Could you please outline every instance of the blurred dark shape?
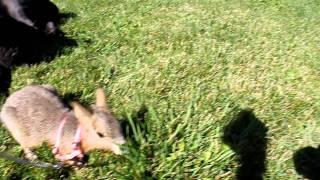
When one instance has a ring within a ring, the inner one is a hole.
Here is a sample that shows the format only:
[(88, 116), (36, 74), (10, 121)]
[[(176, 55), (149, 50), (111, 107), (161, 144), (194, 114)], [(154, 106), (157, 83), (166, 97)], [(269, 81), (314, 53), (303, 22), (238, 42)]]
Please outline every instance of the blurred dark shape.
[(50, 61), (56, 56), (60, 54), (65, 47), (73, 47), (77, 45), (75, 40), (65, 37), (64, 33), (58, 29), (59, 22), (65, 20), (65, 19), (74, 17), (74, 14), (63, 14), (60, 16), (58, 9), (53, 3), (47, 0), (0, 0), (0, 78), (0, 95), (7, 95), (11, 80), (11, 71), (13, 67), (23, 64), (27, 64), (30, 65), (38, 63), (42, 61)]
[(236, 175), (236, 179), (243, 180), (262, 180), (264, 174), (266, 170), (266, 157), (267, 141), (267, 137), (266, 139), (268, 129), (266, 127), (254, 114), (251, 110), (242, 110), (224, 129), (224, 133), (222, 138), (224, 143), (226, 144), (236, 153), (239, 164), (239, 167)]
[(302, 175), (306, 178), (310, 179), (311, 180), (319, 180), (320, 178), (320, 147), (316, 148), (312, 147), (305, 147), (295, 152), (293, 156), (293, 160), (296, 171), (301, 175)]

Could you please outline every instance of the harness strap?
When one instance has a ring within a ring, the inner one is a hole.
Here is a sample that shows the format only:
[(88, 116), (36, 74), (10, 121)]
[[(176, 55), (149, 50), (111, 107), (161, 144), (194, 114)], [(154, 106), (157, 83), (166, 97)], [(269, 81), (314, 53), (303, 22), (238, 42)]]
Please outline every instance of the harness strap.
[(31, 161), (15, 157), (9, 154), (4, 152), (0, 152), (0, 157), (9, 160), (13, 161), (19, 164), (26, 165), (28, 165), (41, 168), (47, 168), (60, 169), (64, 166), (63, 165), (62, 163), (54, 164), (49, 163), (45, 162), (37, 161)]
[(59, 153), (59, 148), (61, 143), (61, 139), (63, 128), (66, 122), (66, 120), (69, 118), (65, 115), (67, 114), (65, 112), (62, 117), (62, 119), (58, 129), (56, 140), (54, 147), (53, 151), (52, 149), (53, 154), (55, 154), (55, 155)]
[(74, 135), (74, 140), (72, 144), (72, 152), (68, 154), (63, 154), (65, 155), (60, 154), (59, 149), (61, 143), (61, 139), (63, 130), (63, 128), (68, 118), (68, 117), (65, 112), (65, 114), (63, 114), (61, 122), (58, 129), (57, 135), (56, 142), (52, 151), (52, 152), (55, 156), (55, 157), (61, 161), (63, 161), (72, 160), (76, 158), (79, 160), (81, 160), (84, 156), (81, 147), (80, 148), (81, 142), (81, 129), (80, 125), (78, 125), (75, 136)]

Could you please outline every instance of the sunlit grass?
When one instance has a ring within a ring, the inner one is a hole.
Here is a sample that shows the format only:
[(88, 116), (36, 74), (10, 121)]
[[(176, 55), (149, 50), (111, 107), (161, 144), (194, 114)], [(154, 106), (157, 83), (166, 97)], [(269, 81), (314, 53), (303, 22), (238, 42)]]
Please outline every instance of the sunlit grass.
[[(233, 179), (238, 165), (234, 153), (221, 140), (222, 130), (234, 115), (244, 108), (252, 108), (255, 114), (268, 128), (267, 170), (265, 175), (266, 179), (298, 179), (292, 161), (292, 154), (301, 147), (319, 145), (320, 91), (319, 71), (320, 7), (315, 1), (287, 0), (266, 2), (257, 0), (235, 1), (185, 1), (181, 0), (167, 1), (113, 1), (55, 0), (62, 12), (73, 12), (76, 16), (68, 20), (61, 28), (68, 37), (77, 40), (78, 46), (63, 53), (50, 62), (42, 63), (30, 67), (26, 66), (17, 67), (14, 71), (11, 92), (30, 84), (46, 83), (56, 86), (63, 95), (71, 93), (80, 94), (81, 102), (90, 103), (94, 101), (94, 89), (98, 86), (104, 87), (110, 104), (118, 118), (126, 122), (128, 129), (134, 130), (127, 146), (128, 154), (120, 157), (108, 153), (94, 152), (89, 155), (88, 167), (77, 170), (70, 171), (69, 179), (101, 179), (105, 178), (134, 179), (154, 178), (201, 179), (216, 177), (223, 179)], [(34, 179), (57, 178), (64, 173), (21, 166), (1, 159), (0, 172), (6, 178), (20, 177)], [(1, 130), (1, 149), (21, 157), (20, 150), (5, 130)], [(42, 160), (54, 161), (45, 147), (39, 150)], [(139, 112), (143, 108), (147, 110), (143, 113)]]

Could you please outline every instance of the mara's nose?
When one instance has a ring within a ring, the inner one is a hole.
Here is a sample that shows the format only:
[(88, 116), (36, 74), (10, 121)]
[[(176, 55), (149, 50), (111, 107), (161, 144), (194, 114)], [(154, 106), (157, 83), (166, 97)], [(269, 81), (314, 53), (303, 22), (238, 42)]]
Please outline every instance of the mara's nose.
[(120, 145), (127, 143), (126, 142), (124, 138), (122, 137), (120, 138), (114, 139), (114, 143)]

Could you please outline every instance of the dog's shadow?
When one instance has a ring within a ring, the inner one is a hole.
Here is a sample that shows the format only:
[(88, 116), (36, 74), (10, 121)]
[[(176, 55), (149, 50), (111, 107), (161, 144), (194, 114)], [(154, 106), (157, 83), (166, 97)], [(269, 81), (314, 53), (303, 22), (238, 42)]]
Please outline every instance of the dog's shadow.
[(61, 25), (65, 24), (68, 20), (78, 17), (77, 16), (75, 13), (71, 12), (63, 12), (59, 14), (60, 19), (59, 20), (59, 24)]
[[(29, 27), (20, 23), (14, 21), (10, 19), (0, 18), (0, 27), (1, 25), (0, 35), (0, 95), (7, 97), (10, 86), (12, 79), (11, 73), (14, 68), (21, 65), (32, 65), (37, 64), (41, 62), (49, 62), (57, 56), (70, 53), (72, 49), (78, 45), (76, 41), (66, 36), (62, 31), (58, 30), (55, 35), (46, 35)], [(72, 13), (60, 13), (60, 24), (64, 23), (70, 18), (76, 17), (76, 15)]]
[(7, 96), (9, 92), (8, 91), (9, 87), (10, 89), (11, 79), (12, 81), (11, 69), (0, 65), (0, 96)]
[(317, 148), (312, 147), (308, 146), (310, 147), (306, 147), (299, 150), (294, 153), (293, 158), (294, 165), (297, 172), (299, 174), (303, 176), (308, 179), (313, 180), (319, 180), (320, 178), (320, 146)]
[(243, 180), (262, 180), (266, 169), (266, 161), (267, 138), (267, 128), (255, 115), (252, 110), (242, 110), (237, 116), (233, 118), (229, 124), (224, 128), (224, 133), (222, 138), (224, 143), (228, 145), (236, 154), (238, 160), (239, 166), (236, 173), (236, 179)]

